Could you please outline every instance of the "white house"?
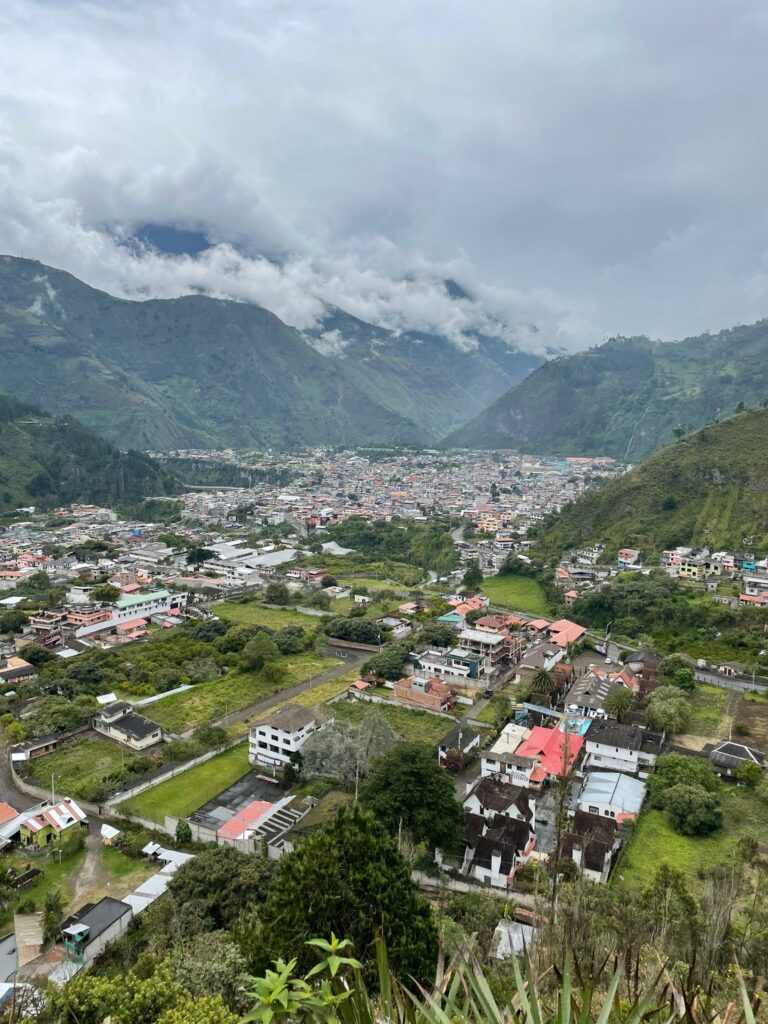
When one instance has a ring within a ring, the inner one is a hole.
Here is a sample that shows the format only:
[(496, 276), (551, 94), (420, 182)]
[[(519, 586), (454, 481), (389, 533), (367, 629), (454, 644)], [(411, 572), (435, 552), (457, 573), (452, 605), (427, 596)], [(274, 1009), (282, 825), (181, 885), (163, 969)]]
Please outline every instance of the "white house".
[(133, 750), (143, 750), (161, 741), (162, 737), (162, 727), (156, 723), (133, 711), (132, 706), (123, 700), (106, 705), (103, 709), (93, 720), (93, 729)]
[(497, 815), (502, 815), (506, 818), (523, 821), (530, 825), (531, 829), (535, 831), (535, 799), (529, 790), (508, 783), (487, 778), (479, 778), (472, 784), (462, 802), (465, 811), (488, 818), (492, 818)]
[(606, 721), (594, 720), (586, 735), (586, 768), (612, 770), (634, 774), (650, 771), (655, 765), (663, 742), (663, 736), (634, 725), (621, 724), (614, 721)]
[(259, 723), (253, 725), (249, 732), (249, 760), (251, 764), (260, 764), (275, 768), (282, 768), (289, 762), (292, 754), (297, 753), (312, 734), (333, 720), (322, 707), (307, 708), (291, 703), (280, 708)]

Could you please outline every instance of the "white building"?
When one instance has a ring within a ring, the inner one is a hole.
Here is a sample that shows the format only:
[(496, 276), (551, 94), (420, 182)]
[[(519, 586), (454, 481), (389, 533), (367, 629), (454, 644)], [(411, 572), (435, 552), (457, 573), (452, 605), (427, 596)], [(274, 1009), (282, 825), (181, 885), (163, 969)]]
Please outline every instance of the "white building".
[(111, 618), (75, 629), (75, 634), (78, 638), (113, 628), (138, 619), (147, 619), (156, 614), (163, 613), (170, 614), (177, 613), (187, 605), (187, 593), (171, 593), (167, 589), (146, 593), (141, 593), (121, 598), (113, 604)]
[(634, 819), (640, 811), (645, 795), (646, 785), (640, 780), (619, 772), (608, 772), (596, 771), (588, 773), (578, 798), (578, 809), (593, 815), (598, 815), (622, 821)]
[(280, 708), (261, 722), (252, 726), (249, 733), (249, 760), (251, 764), (260, 764), (275, 768), (282, 768), (290, 761), (291, 755), (299, 751), (310, 736), (333, 719), (328, 717), (328, 713), (320, 707), (307, 708), (291, 703)]
[(663, 736), (634, 725), (621, 724), (614, 721), (596, 721), (592, 722), (586, 736), (586, 768), (613, 770), (633, 774), (650, 771), (655, 765), (663, 742)]

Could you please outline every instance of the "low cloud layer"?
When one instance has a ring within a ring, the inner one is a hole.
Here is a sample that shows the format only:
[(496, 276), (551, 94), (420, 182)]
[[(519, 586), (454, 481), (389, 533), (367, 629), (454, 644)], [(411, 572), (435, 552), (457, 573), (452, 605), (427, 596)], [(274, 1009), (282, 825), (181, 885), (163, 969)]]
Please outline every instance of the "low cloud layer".
[[(390, 0), (219, 0), (3, 0), (0, 17), (0, 250), (61, 266), (94, 285), (125, 297), (174, 296), (193, 290), (258, 302), (300, 329), (317, 329), (326, 352), (338, 352), (344, 340), (322, 328), (327, 303), (389, 329), (438, 331), (465, 347), (478, 331), (530, 350), (580, 348), (616, 333), (677, 337), (768, 316), (768, 215), (763, 198), (768, 139), (759, 103), (768, 86), (768, 14), (761, 0), (648, 0), (618, 4), (604, 0), (567, 5), (550, 0), (490, 0), (475, 8), (459, 0)], [(166, 255), (125, 241), (148, 221), (204, 231), (214, 247), (196, 257)], [(442, 283), (456, 279), (470, 298), (452, 297)]]

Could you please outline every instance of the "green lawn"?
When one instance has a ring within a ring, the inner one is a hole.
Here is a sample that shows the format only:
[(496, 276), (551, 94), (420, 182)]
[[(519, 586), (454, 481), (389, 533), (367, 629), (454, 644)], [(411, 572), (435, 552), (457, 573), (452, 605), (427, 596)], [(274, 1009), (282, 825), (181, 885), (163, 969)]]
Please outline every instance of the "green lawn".
[(102, 781), (105, 776), (121, 768), (123, 762), (127, 768), (135, 759), (137, 755), (121, 748), (116, 744), (105, 739), (83, 738), (75, 743), (61, 748), (32, 762), (30, 774), (25, 776), (31, 783), (50, 788), (52, 773), (56, 778), (56, 791), (65, 796), (88, 798), (90, 788)]
[(503, 694), (496, 694), (490, 700), (483, 709), (476, 714), (471, 709), (469, 713), (470, 717), (493, 726), (497, 720), (497, 713), (499, 708), (503, 708), (508, 715), (511, 714), (510, 703), (509, 699)]
[(248, 758), (248, 743), (242, 743), (207, 761), (120, 804), (121, 810), (162, 824), (166, 815), (179, 818), (186, 817), (245, 775), (251, 768)]
[(709, 738), (722, 738), (723, 728), (721, 724), (725, 705), (727, 692), (724, 688), (702, 684), (697, 684), (695, 691), (691, 696), (692, 714), (688, 734)]
[(288, 625), (296, 624), (308, 627), (316, 625), (322, 620), (317, 616), (309, 616), (292, 609), (281, 609), (265, 607), (255, 602), (241, 604), (233, 602), (223, 602), (212, 606), (212, 611), (222, 619), (232, 623), (248, 625), (259, 625), (274, 629), (280, 629)]
[(336, 720), (357, 723), (370, 711), (374, 710), (382, 715), (403, 739), (409, 741), (422, 741), (434, 745), (448, 732), (452, 725), (451, 720), (419, 711), (387, 704), (373, 704), (362, 701), (344, 701), (333, 704), (333, 712)]
[(311, 653), (282, 657), (278, 663), (285, 669), (284, 678), (277, 682), (265, 680), (260, 674), (244, 674), (232, 672), (222, 678), (199, 684), (192, 689), (172, 695), (149, 706), (147, 714), (171, 733), (181, 733), (206, 721), (220, 719), (300, 681), (333, 668), (338, 663), (333, 659), (322, 658)]
[(492, 604), (508, 608), (512, 611), (521, 611), (533, 615), (544, 616), (548, 615), (548, 608), (544, 593), (536, 580), (519, 576), (505, 575), (485, 578), (482, 585), (482, 592), (488, 596)]
[(340, 585), (351, 587), (364, 587), (370, 590), (392, 590), (399, 592), (409, 588), (404, 588), (403, 585), (394, 581), (389, 581), (367, 577), (345, 577), (338, 579)]
[(723, 783), (721, 794), (724, 826), (722, 830), (706, 838), (693, 838), (682, 836), (673, 831), (663, 811), (648, 809), (642, 812), (635, 827), (633, 835), (623, 852), (612, 877), (613, 884), (623, 883), (633, 888), (648, 884), (656, 868), (664, 861), (682, 870), (688, 877), (693, 887), (698, 888), (701, 883), (701, 873), (718, 865), (732, 862), (740, 836), (751, 835), (761, 840), (768, 832), (768, 806), (756, 798), (752, 790)]

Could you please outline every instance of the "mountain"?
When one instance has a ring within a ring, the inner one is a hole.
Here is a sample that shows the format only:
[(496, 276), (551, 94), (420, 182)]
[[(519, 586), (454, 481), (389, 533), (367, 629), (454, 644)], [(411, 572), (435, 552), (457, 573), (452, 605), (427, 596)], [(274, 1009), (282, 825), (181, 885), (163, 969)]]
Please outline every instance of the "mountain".
[[(478, 335), (469, 339), (474, 348), (460, 348), (438, 335), (421, 332), (392, 332), (362, 321), (339, 309), (330, 309), (320, 326), (307, 334), (320, 351), (334, 351), (346, 374), (361, 389), (374, 388), (378, 401), (392, 412), (398, 412), (430, 434), (441, 437), (481, 412), (502, 392), (522, 379), (543, 362), (541, 357), (515, 349), (496, 338)], [(454, 282), (446, 282), (446, 288), (453, 298), (466, 298)]]
[(177, 479), (144, 454), (134, 451), (122, 452), (70, 417), (54, 418), (33, 407), (0, 395), (0, 512), (31, 504), (45, 508), (76, 501), (114, 506), (133, 507), (145, 498), (178, 494), (183, 488)]
[(71, 275), (29, 260), (0, 256), (0, 379), (5, 390), (21, 399), (40, 402), (53, 414), (71, 413), (120, 447), (165, 449), (199, 447), (287, 446), (301, 444), (431, 443), (476, 412), (540, 361), (485, 338), (470, 352), (462, 352), (445, 339), (426, 335), (405, 337), (373, 327), (341, 311), (330, 309), (326, 324), (309, 338), (257, 305), (193, 295), (171, 300), (126, 301), (89, 287)]
[(642, 548), (647, 558), (675, 545), (699, 545), (717, 549), (745, 549), (761, 553), (768, 551), (768, 472), (765, 455), (768, 450), (768, 409), (759, 409), (709, 425), (663, 449), (631, 471), (587, 492), (582, 498), (547, 520), (536, 534), (534, 553), (550, 559), (572, 548), (595, 542), (607, 543), (606, 558), (611, 559), (620, 546)]
[(756, 405), (768, 397), (768, 319), (755, 324), (675, 342), (656, 342), (643, 338), (618, 338), (582, 353), (549, 361), (490, 405), (483, 413), (451, 434), (443, 444), (448, 447), (512, 448), (539, 453), (611, 456), (626, 462), (638, 462), (672, 440), (676, 430), (692, 431), (712, 419), (733, 414), (741, 404)]

